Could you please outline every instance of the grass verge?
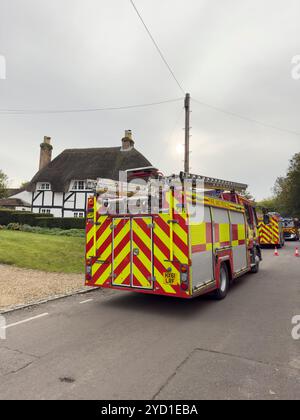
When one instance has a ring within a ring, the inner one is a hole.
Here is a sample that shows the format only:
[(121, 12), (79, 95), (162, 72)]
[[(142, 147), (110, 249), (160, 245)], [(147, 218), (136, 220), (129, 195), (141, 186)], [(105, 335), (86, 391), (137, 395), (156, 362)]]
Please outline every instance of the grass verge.
[(85, 239), (78, 237), (71, 237), (47, 235), (43, 235), (32, 233), (14, 231), (0, 230), (0, 263), (18, 267), (39, 270), (48, 272), (67, 273), (84, 273), (84, 257), (85, 253), (84, 248)]

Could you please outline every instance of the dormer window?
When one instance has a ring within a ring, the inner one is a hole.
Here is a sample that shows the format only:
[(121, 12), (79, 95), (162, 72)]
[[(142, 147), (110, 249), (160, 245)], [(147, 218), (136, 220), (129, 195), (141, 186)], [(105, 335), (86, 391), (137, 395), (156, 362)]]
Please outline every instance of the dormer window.
[(72, 190), (81, 191), (87, 190), (86, 189), (86, 182), (81, 180), (77, 180), (79, 181), (74, 181), (73, 183)]
[(50, 191), (51, 189), (51, 184), (47, 182), (40, 182), (39, 184), (38, 182), (37, 188), (38, 190), (45, 191)]

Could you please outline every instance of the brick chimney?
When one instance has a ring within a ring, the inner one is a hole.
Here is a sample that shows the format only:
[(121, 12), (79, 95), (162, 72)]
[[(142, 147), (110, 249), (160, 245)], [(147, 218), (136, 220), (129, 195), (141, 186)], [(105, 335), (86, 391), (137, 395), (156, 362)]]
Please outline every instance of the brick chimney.
[(52, 156), (52, 152), (53, 148), (51, 144), (51, 137), (49, 137), (45, 136), (44, 139), (43, 143), (40, 144), (40, 157), (39, 170), (43, 169), (45, 167), (51, 162)]
[(134, 141), (132, 137), (132, 131), (130, 130), (126, 130), (125, 132), (125, 136), (126, 137), (122, 138), (122, 146), (121, 150), (124, 151), (128, 151), (133, 149), (134, 147)]

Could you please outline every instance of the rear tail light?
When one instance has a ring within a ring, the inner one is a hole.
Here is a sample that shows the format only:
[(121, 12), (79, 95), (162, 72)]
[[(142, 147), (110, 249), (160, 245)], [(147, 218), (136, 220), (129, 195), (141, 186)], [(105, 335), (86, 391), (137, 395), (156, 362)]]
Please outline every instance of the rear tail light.
[(189, 284), (188, 286), (189, 280), (188, 266), (182, 265), (180, 269), (180, 276), (181, 288), (184, 290), (188, 290)]
[(87, 260), (86, 269), (86, 279), (87, 281), (91, 281), (92, 279), (92, 271), (91, 260)]
[(88, 199), (87, 206), (87, 223), (88, 223), (92, 224), (94, 221), (94, 199), (93, 197), (89, 197)]
[(89, 213), (94, 211), (94, 199), (95, 198), (91, 197), (89, 198), (88, 199), (88, 213)]

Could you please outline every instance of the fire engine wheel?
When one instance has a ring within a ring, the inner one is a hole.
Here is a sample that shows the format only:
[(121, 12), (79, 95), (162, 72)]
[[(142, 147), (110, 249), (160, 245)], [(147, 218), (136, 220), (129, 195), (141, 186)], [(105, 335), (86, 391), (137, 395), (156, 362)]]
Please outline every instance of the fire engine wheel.
[(254, 254), (255, 264), (252, 268), (251, 266), (251, 273), (257, 273), (259, 272), (260, 264), (260, 259), (258, 255), (256, 250), (254, 250)]
[(254, 265), (251, 269), (251, 273), (257, 273), (259, 272), (260, 262), (258, 261), (256, 261), (255, 267)]
[(227, 264), (222, 264), (220, 268), (220, 285), (218, 289), (214, 292), (214, 297), (216, 300), (220, 300), (224, 299), (227, 295), (229, 290), (230, 281), (229, 276), (228, 269), (226, 265)]

